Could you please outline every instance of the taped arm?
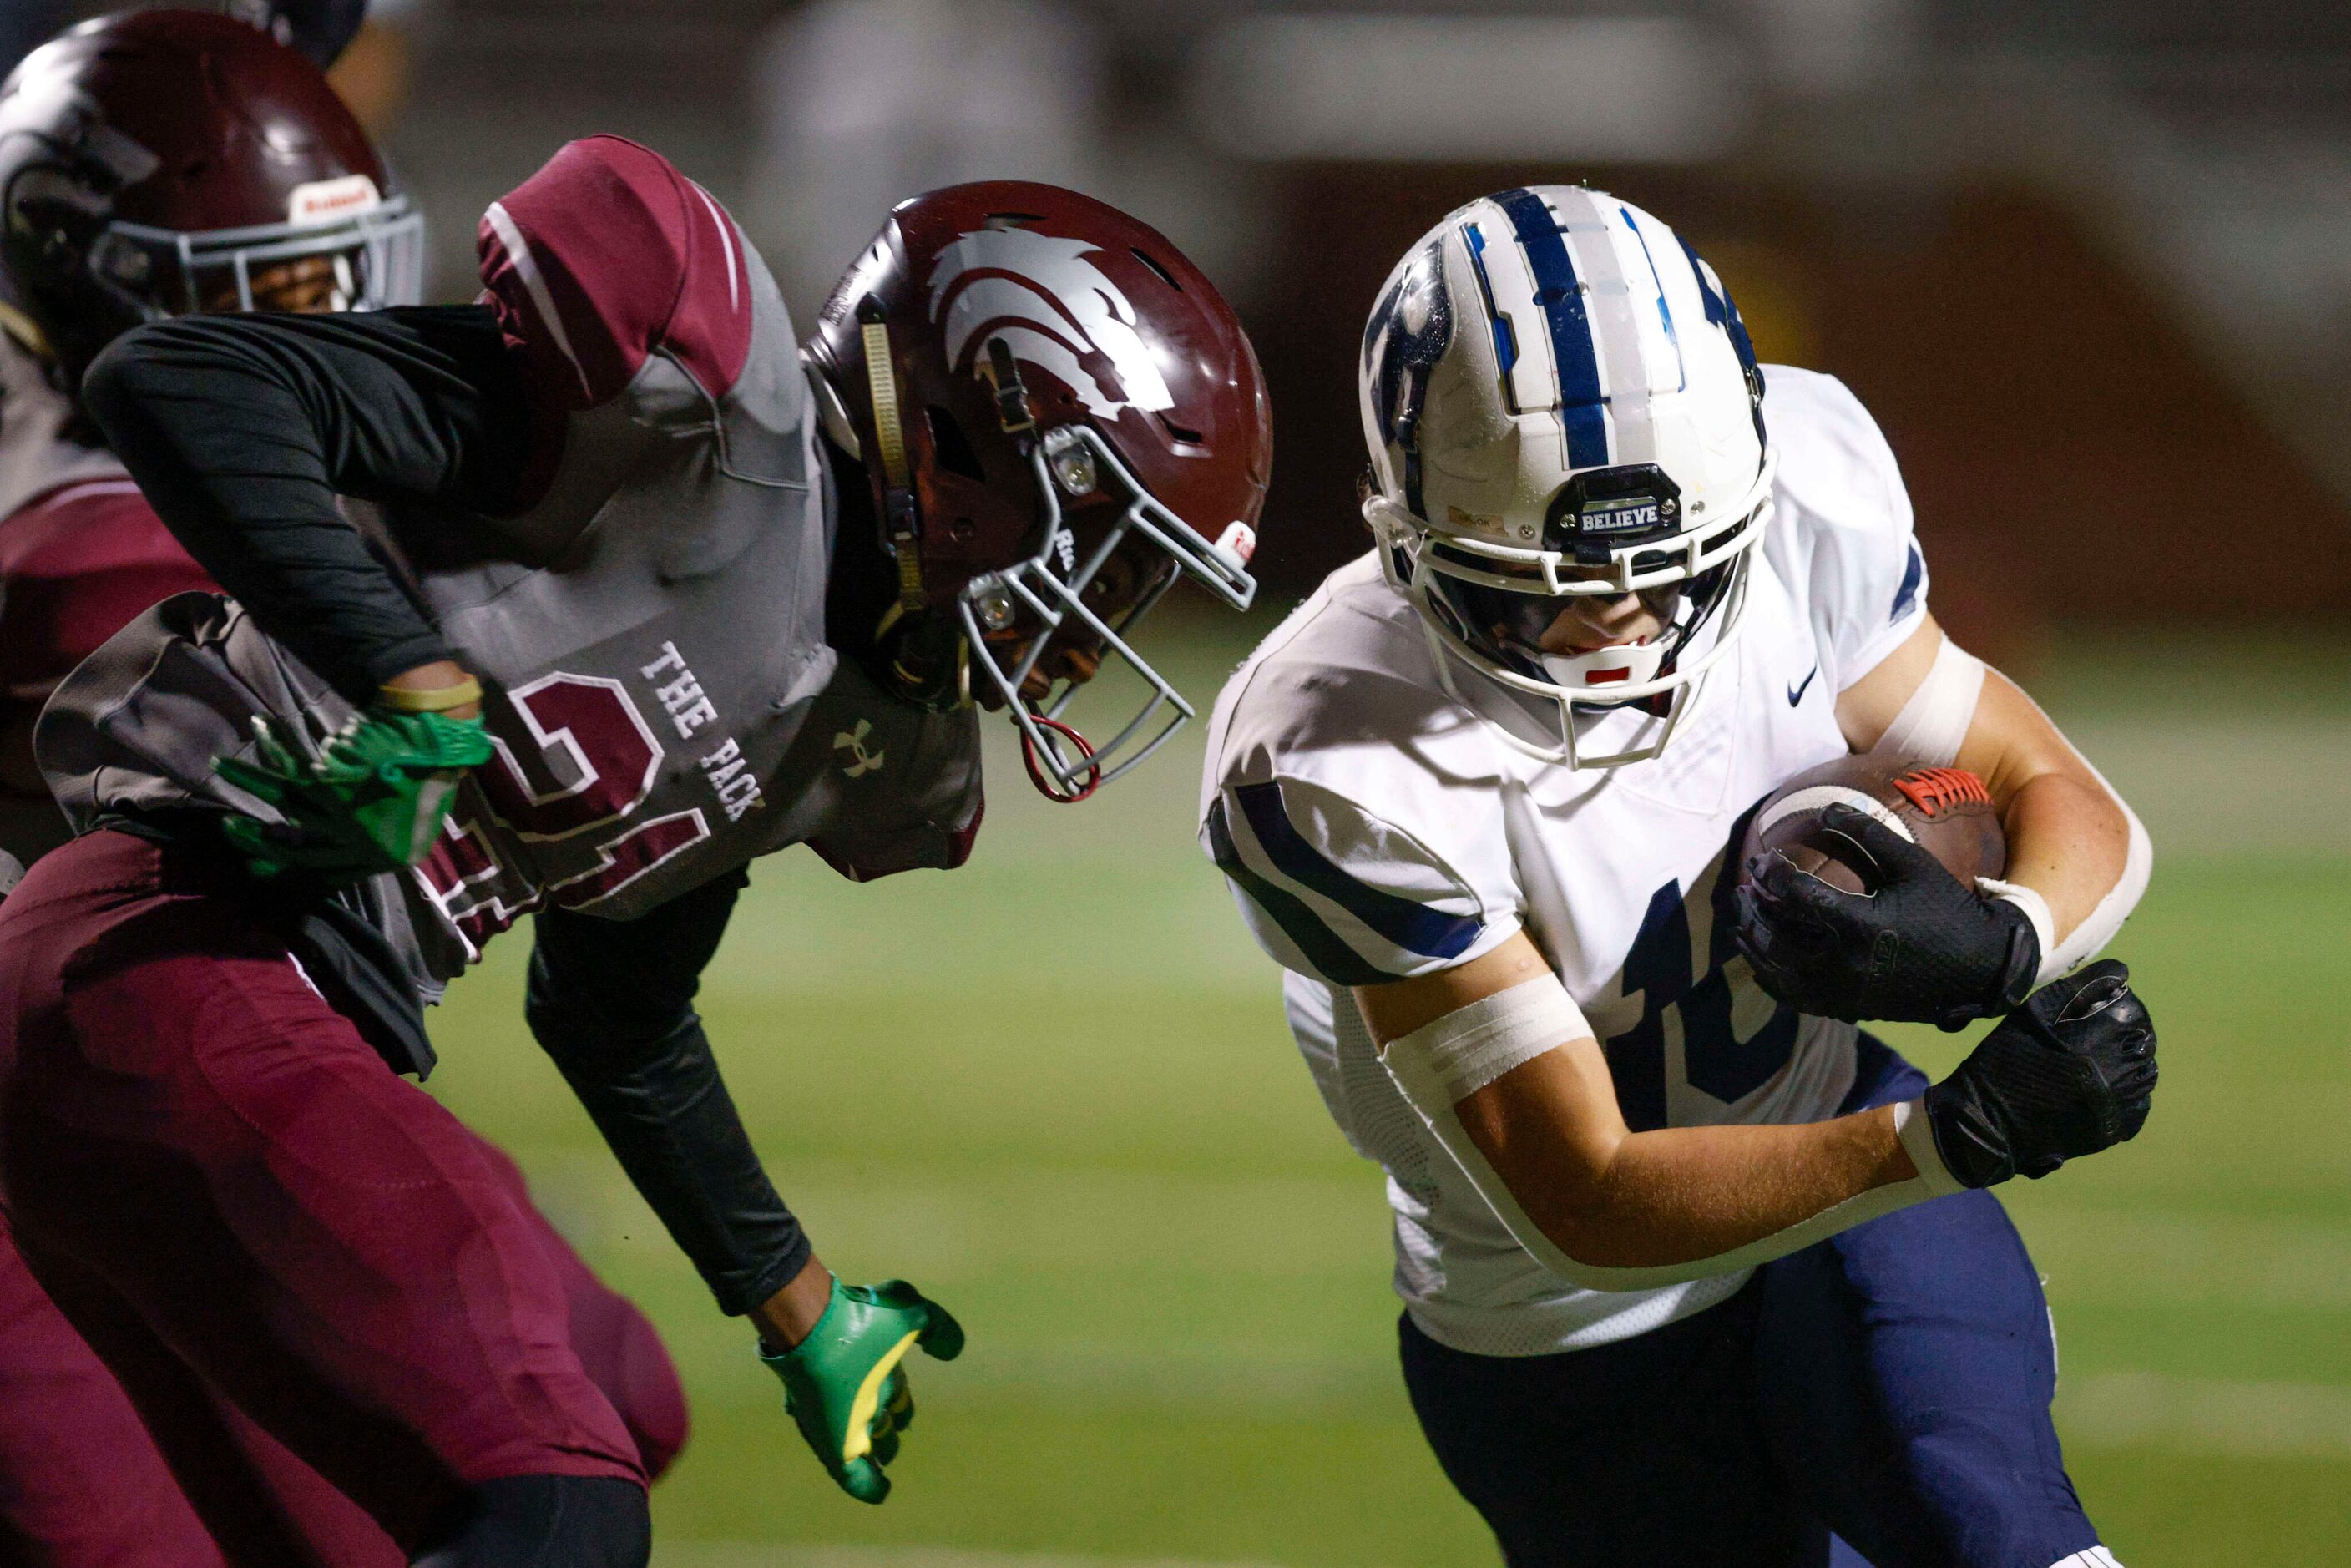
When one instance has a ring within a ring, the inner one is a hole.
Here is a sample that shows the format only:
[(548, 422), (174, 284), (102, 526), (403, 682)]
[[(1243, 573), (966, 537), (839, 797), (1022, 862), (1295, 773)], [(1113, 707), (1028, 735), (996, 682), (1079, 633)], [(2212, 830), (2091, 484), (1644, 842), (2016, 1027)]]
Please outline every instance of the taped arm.
[(2152, 841), (2130, 807), (2021, 688), (1951, 642), (1929, 616), (1907, 642), (1840, 696), (1837, 715), (1853, 748), (1897, 754), (1931, 766), (1965, 768), (1983, 778), (2000, 809), (2011, 852), (2006, 877), (1980, 883), (1980, 893), (2015, 904), (2032, 925), (2042, 957), (2032, 985), (2036, 988), (2080, 967), (2111, 942), (2144, 893), (2152, 871)]
[(726, 1312), (740, 1315), (762, 1305), (798, 1276), (810, 1258), (810, 1242), (767, 1176), (737, 1113), (692, 1001), (746, 878), (738, 872), (689, 892), (635, 921), (611, 921), (555, 907), (538, 914), (526, 1011), (533, 1034), (555, 1061), (638, 1190), (703, 1276)]
[(1635, 1133), (1625, 1126), (1605, 1061), (1585, 1020), (1522, 934), (1470, 964), (1414, 979), (1356, 988), (1354, 995), (1392, 1079), (1519, 1243), (1549, 1270), (1574, 1285), (1605, 1291), (1646, 1289), (1731, 1271), (1781, 1257), (1861, 1222), (1959, 1187), (1939, 1158), (1917, 1102), (1805, 1125), (1682, 1128)]

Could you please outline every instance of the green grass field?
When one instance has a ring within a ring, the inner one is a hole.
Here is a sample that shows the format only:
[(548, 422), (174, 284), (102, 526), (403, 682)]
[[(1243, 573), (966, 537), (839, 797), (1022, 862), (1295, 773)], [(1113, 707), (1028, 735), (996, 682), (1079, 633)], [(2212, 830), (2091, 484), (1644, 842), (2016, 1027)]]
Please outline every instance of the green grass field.
[[(834, 1492), (791, 1434), (774, 1384), (629, 1189), (519, 1021), (523, 936), (508, 938), (441, 1009), (438, 1092), (523, 1161), (548, 1211), (666, 1333), (695, 1400), (695, 1437), (654, 1501), (667, 1568), (1071, 1568), (1080, 1563), (1489, 1564), (1496, 1553), (1420, 1443), (1394, 1367), (1385, 1210), (1376, 1173), (1343, 1146), (1284, 1033), (1274, 979), (1191, 841), (1197, 729), (1095, 803), (1063, 811), (1031, 797), (1008, 748), (992, 757), (989, 819), (970, 867), (853, 887), (799, 852), (762, 864), (705, 991), (705, 1012), (755, 1138), (830, 1262), (851, 1279), (904, 1273), (956, 1308), (971, 1333), (961, 1362), (915, 1366), (922, 1409), (886, 1507), (870, 1510)], [(2164, 1085), (2149, 1130), (2129, 1148), (2005, 1192), (2048, 1279), (2064, 1354), (2059, 1414), (2074, 1474), (2110, 1544), (2132, 1568), (2351, 1561), (2351, 1061), (2344, 954), (2351, 904), (2351, 659), (2302, 655), (2253, 714), (2210, 663), (2126, 644), (2072, 648), (2035, 685), (2143, 813), (2158, 844), (2156, 885), (2122, 940), (2164, 1034)], [(1186, 656), (1189, 690), (1206, 695), (1244, 645), (1229, 631)], [(1930, 1070), (1954, 1061), (1964, 1042), (1919, 1030), (1900, 1040)]]

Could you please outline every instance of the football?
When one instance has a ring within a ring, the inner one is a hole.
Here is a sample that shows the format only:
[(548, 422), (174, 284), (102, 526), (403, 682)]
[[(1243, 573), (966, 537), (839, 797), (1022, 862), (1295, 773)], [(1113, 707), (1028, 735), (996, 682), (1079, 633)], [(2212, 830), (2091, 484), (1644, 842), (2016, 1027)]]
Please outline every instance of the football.
[(1928, 767), (1899, 758), (1867, 755), (1839, 758), (1794, 777), (1776, 790), (1758, 808), (1740, 848), (1740, 876), (1745, 880), (1757, 855), (1778, 850), (1799, 868), (1845, 892), (1868, 892), (1866, 859), (1851, 841), (1822, 831), (1819, 814), (1832, 804), (1845, 803), (1869, 812), (1928, 852), (1962, 883), (1972, 887), (1977, 877), (2001, 878), (2006, 868), (2005, 836), (1990, 792), (1978, 775), (1954, 768)]

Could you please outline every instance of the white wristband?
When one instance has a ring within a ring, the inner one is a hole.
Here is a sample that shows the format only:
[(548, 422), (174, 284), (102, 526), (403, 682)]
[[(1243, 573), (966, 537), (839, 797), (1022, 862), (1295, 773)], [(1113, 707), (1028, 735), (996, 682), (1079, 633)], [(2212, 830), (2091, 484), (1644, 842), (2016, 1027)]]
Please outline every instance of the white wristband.
[(1893, 1106), (1896, 1136), (1917, 1170), (1918, 1178), (1935, 1197), (1963, 1191), (1965, 1186), (1949, 1172), (1936, 1145), (1921, 1096)]
[(2038, 939), (2038, 968), (2032, 986), (2037, 989), (2063, 971), (2053, 971), (2052, 967), (2059, 953), (2053, 916), (2044, 897), (2035, 888), (1986, 877), (1977, 878), (1977, 891), (1988, 899), (2011, 903), (2025, 915)]

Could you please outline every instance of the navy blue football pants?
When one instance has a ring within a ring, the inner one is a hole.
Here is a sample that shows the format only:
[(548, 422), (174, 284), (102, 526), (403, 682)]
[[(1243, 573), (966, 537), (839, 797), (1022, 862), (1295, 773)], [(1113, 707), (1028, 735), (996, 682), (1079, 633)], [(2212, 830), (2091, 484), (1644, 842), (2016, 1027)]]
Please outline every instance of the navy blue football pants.
[[(1593, 1349), (1522, 1359), (1473, 1355), (1437, 1344), (1405, 1317), (1401, 1330), (1404, 1373), (1416, 1411), (1447, 1475), (1492, 1527), (1512, 1568), (2051, 1568), (2098, 1545), (2065, 1471), (2049, 1412), (2056, 1365), (2047, 1309), (2022, 1241), (1992, 1196), (1970, 1191), (1874, 1220), (1765, 1267), (1731, 1300), (1656, 1331)], [(1911, 1097), (1925, 1078), (1884, 1044), (1865, 1037), (1849, 1112)]]

